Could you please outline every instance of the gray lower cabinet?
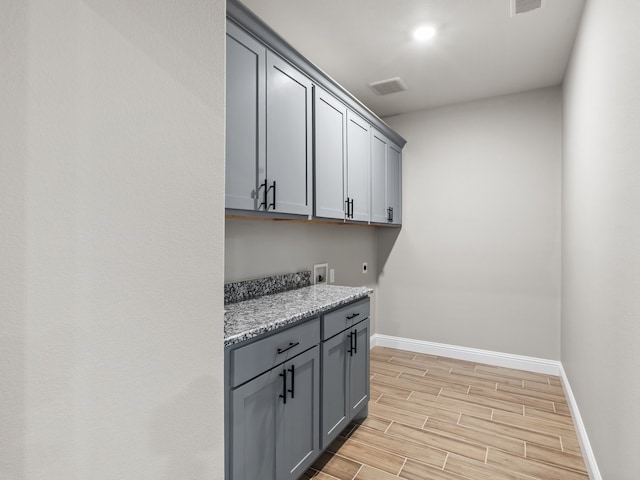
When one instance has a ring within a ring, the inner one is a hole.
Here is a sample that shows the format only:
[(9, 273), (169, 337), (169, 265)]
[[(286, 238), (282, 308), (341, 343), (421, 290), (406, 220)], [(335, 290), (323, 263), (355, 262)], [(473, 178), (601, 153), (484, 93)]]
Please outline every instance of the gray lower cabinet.
[(316, 346), (231, 391), (231, 461), (230, 478), (237, 480), (286, 480), (299, 478), (316, 458), (319, 450), (318, 426), (319, 422), (319, 383), (320, 361), (319, 350)]
[(225, 436), (226, 446), (225, 479), (230, 480), (295, 480), (303, 474), (352, 419), (366, 415), (369, 396), (369, 299), (365, 298), (326, 313), (264, 337), (240, 343), (225, 349)]
[(401, 187), (401, 149), (377, 130), (372, 129), (371, 142), (371, 223), (402, 224)]
[[(322, 437), (321, 448), (326, 448), (348, 424), (355, 417), (367, 406), (369, 398), (369, 354), (370, 338), (368, 313), (369, 305), (368, 299), (365, 303), (358, 304), (336, 312), (343, 314), (347, 328), (322, 342), (322, 394), (321, 411)], [(328, 326), (329, 319), (323, 318), (325, 332), (333, 331), (332, 327)], [(352, 316), (357, 313), (358, 308), (362, 311), (362, 315)], [(350, 323), (356, 321), (358, 316), (362, 319), (356, 323)]]

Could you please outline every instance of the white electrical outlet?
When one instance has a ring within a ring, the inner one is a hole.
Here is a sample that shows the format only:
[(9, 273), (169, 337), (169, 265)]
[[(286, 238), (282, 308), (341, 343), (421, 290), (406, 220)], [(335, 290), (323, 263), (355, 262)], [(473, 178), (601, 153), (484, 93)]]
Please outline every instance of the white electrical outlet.
[(367, 262), (363, 262), (362, 265), (362, 273), (365, 274), (366, 274), (368, 270), (368, 266)]
[(334, 283), (335, 281), (335, 269), (330, 269), (329, 278), (329, 283)]

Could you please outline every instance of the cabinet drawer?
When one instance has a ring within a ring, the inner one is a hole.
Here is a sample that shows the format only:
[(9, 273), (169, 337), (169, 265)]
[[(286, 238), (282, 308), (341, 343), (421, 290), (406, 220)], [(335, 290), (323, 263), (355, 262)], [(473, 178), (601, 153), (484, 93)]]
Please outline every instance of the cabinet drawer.
[(231, 386), (235, 387), (276, 366), (319, 343), (320, 339), (320, 325), (318, 317), (306, 322), (245, 346), (233, 350), (230, 355), (231, 371)]
[(370, 300), (367, 298), (330, 312), (323, 316), (323, 327), (322, 340), (328, 339), (352, 325), (361, 321), (369, 317), (370, 305)]

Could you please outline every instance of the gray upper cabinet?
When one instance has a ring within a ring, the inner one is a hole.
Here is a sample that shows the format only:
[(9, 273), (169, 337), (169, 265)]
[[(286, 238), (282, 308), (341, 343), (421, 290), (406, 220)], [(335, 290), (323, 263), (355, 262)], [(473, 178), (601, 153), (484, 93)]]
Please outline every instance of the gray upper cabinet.
[(362, 118), (348, 110), (347, 117), (347, 143), (346, 182), (347, 186), (346, 194), (349, 207), (348, 218), (352, 220), (369, 222), (369, 194), (370, 176), (369, 172), (370, 160), (370, 126)]
[(402, 224), (402, 155), (401, 148), (391, 142), (388, 144), (387, 159), (386, 194), (388, 206), (391, 210), (388, 212), (389, 216), (389, 223), (398, 225)]
[(258, 208), (256, 192), (259, 177), (264, 177), (266, 170), (265, 130), (266, 124), (264, 120), (266, 103), (266, 48), (241, 29), (231, 22), (227, 22), (227, 44), (226, 131), (226, 162), (225, 207), (235, 209), (254, 210)]
[(314, 170), (315, 190), (315, 210), (313, 214), (317, 217), (369, 222), (369, 198), (370, 132), (370, 125), (326, 91), (316, 85), (314, 97), (315, 133), (315, 166)]
[(226, 158), (225, 208), (302, 215), (311, 215), (312, 189), (311, 167), (312, 157), (312, 84), (309, 79), (232, 22), (227, 21)]
[(267, 194), (267, 210), (276, 212), (307, 215), (311, 214), (312, 130), (312, 85), (309, 79), (272, 52), (267, 51), (267, 169), (265, 178)]
[(314, 167), (315, 187), (315, 216), (324, 218), (345, 219), (345, 213), (344, 184), (343, 180), (345, 160), (347, 110), (345, 106), (331, 95), (320, 88), (316, 87), (314, 94), (315, 133), (315, 163)]
[(227, 0), (226, 169), (225, 207), (232, 212), (261, 216), (286, 217), (290, 216), (383, 224), (401, 224), (401, 153), (405, 140), (333, 80), (288, 44), (274, 31), (237, 0)]
[(371, 222), (398, 225), (402, 224), (401, 189), (401, 149), (377, 130), (372, 129), (371, 140)]

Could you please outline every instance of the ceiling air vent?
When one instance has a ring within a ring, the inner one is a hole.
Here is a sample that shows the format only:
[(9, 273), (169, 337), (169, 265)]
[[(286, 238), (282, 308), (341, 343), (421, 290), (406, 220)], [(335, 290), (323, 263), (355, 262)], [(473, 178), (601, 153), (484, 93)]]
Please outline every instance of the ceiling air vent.
[(544, 6), (544, 0), (511, 0), (511, 16), (527, 13), (541, 8)]
[(408, 88), (404, 82), (398, 77), (388, 79), (370, 83), (369, 86), (376, 94), (381, 96), (399, 92), (407, 90)]

